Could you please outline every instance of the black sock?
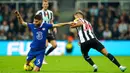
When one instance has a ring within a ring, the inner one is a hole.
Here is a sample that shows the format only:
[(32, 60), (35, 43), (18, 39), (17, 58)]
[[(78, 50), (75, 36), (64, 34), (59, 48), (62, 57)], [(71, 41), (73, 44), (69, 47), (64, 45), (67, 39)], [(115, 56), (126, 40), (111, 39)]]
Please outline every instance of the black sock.
[(90, 57), (88, 56), (86, 56), (84, 57), (87, 62), (92, 66), (94, 65), (94, 63)]
[(55, 48), (52, 47), (50, 48), (49, 49), (45, 54), (46, 56), (52, 52)]
[(119, 67), (121, 65), (119, 63), (114, 56), (109, 53), (108, 53), (107, 57), (116, 65)]

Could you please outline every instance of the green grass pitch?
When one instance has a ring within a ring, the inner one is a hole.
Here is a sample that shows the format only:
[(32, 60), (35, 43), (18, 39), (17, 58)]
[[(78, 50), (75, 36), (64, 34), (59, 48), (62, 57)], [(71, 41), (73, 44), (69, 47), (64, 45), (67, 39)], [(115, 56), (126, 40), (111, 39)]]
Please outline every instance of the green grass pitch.
[[(83, 56), (49, 56), (45, 58), (47, 59), (45, 60), (49, 63), (47, 65), (43, 65), (41, 71), (37, 73), (93, 73), (93, 68), (81, 57)], [(31, 71), (28, 72), (23, 70), (23, 66), (25, 62), (26, 57), (24, 56), (0, 56), (0, 73), (36, 73)], [(105, 57), (103, 56), (93, 56), (91, 57), (98, 66), (98, 72), (96, 73), (122, 73), (118, 68), (119, 67), (117, 67)], [(116, 56), (117, 59), (121, 64), (126, 66), (127, 68), (127, 69), (124, 73), (130, 73), (130, 56)]]

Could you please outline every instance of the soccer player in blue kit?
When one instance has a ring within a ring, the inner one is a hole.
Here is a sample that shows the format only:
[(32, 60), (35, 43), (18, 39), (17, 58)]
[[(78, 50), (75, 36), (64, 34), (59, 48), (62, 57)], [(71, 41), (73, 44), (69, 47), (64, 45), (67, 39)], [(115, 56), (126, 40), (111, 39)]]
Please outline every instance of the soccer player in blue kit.
[(16, 15), (19, 22), (21, 24), (28, 27), (32, 32), (33, 34), (33, 40), (30, 46), (31, 48), (29, 52), (28, 53), (26, 61), (27, 59), (26, 64), (26, 65), (30, 65), (29, 64), (31, 61), (32, 60), (35, 58), (37, 59), (34, 61), (35, 66), (33, 70), (33, 71), (37, 72), (40, 71), (40, 67), (41, 68), (44, 57), (46, 45), (45, 46), (46, 42), (46, 38), (48, 30), (48, 29), (53, 28), (59, 27), (63, 26), (67, 24), (71, 24), (71, 22), (61, 23), (53, 25), (51, 24), (43, 23), (42, 24), (43, 20), (41, 15), (35, 15), (33, 23), (29, 23), (25, 22), (24, 21), (21, 16), (19, 12), (17, 10), (15, 11), (15, 15)]

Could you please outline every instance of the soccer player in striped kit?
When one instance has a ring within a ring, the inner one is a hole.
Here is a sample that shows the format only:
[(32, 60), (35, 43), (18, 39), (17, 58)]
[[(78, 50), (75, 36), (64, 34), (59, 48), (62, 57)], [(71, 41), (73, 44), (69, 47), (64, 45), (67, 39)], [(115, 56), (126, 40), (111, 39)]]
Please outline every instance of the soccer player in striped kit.
[[(38, 14), (42, 15), (43, 21), (43, 22), (48, 23), (53, 23), (53, 12), (50, 10), (48, 10), (49, 4), (48, 5), (48, 0), (43, 0), (42, 7), (43, 7), (42, 10), (37, 11), (36, 16)], [(46, 56), (50, 54), (48, 53), (51, 53), (57, 46), (55, 35), (57, 31), (56, 28), (55, 28), (48, 30), (48, 31), (46, 43), (46, 48), (48, 46), (48, 42), (53, 46), (51, 47), (50, 47), (48, 51), (47, 51), (45, 55), (46, 55)], [(44, 58), (43, 64), (47, 64), (47, 63)]]
[(93, 29), (91, 25), (91, 23), (90, 23), (86, 20), (84, 18), (84, 14), (80, 11), (76, 12), (74, 15), (75, 19), (74, 23), (71, 24), (71, 28), (76, 28), (78, 33), (78, 36), (80, 41), (81, 51), (84, 58), (94, 69), (94, 72), (97, 72), (98, 68), (98, 67), (89, 56), (88, 53), (90, 49), (90, 48), (94, 48), (95, 49), (101, 53), (109, 59), (111, 60), (109, 61), (112, 61), (118, 68), (119, 66), (119, 68), (123, 73), (126, 69), (126, 67), (121, 65), (120, 64), (112, 54), (108, 53), (104, 46), (99, 42), (95, 35), (93, 31)]

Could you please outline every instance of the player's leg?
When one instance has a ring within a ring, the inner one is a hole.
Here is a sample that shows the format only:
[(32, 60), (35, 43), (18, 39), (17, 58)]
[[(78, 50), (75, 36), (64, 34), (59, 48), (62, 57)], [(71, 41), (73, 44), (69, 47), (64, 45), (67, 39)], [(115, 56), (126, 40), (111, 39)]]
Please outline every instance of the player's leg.
[(117, 66), (122, 70), (120, 71), (123, 71), (124, 72), (126, 68), (126, 67), (120, 65), (120, 64), (117, 60), (112, 54), (108, 53), (104, 46), (98, 41), (94, 42), (96, 43), (96, 47), (95, 47), (97, 51), (101, 52), (104, 56), (105, 56)]
[(50, 47), (48, 51), (47, 51), (45, 55), (47, 56), (48, 55), (57, 47), (57, 42), (56, 44), (55, 36), (52, 34), (48, 34), (48, 37), (47, 38), (49, 43), (51, 43), (52, 47)]
[(29, 64), (31, 61), (32, 60), (36, 57), (35, 56), (33, 52), (29, 51), (27, 55), (26, 61), (26, 65), (30, 65)]
[(47, 56), (48, 55), (57, 47), (56, 40), (51, 40), (50, 42), (52, 46), (53, 47), (50, 47), (48, 51), (47, 51), (45, 55)]
[(36, 60), (34, 62), (35, 66), (33, 70), (33, 71), (37, 72), (40, 71), (40, 67), (41, 68), (44, 57), (44, 52), (41, 53), (36, 56)]
[[(47, 48), (49, 43), (47, 38), (46, 40), (46, 48)], [(48, 64), (45, 59), (45, 57), (42, 63), (43, 64)]]
[(98, 67), (97, 66), (93, 61), (88, 55), (88, 53), (90, 49), (90, 45), (87, 43), (81, 43), (80, 47), (81, 45), (81, 51), (84, 58), (94, 69), (94, 72), (97, 72)]
[(46, 39), (46, 48), (48, 45), (48, 39)]
[(24, 64), (24, 68), (27, 68), (25, 67), (30, 66), (30, 62), (35, 58), (35, 55), (29, 51), (29, 52), (26, 59), (26, 63)]
[(126, 67), (120, 65), (120, 64), (115, 57), (111, 54), (107, 52), (105, 48), (104, 47), (101, 51), (102, 55), (103, 53), (108, 59), (109, 57), (109, 60), (113, 62), (115, 65), (119, 67), (122, 72), (124, 72), (126, 69)]

